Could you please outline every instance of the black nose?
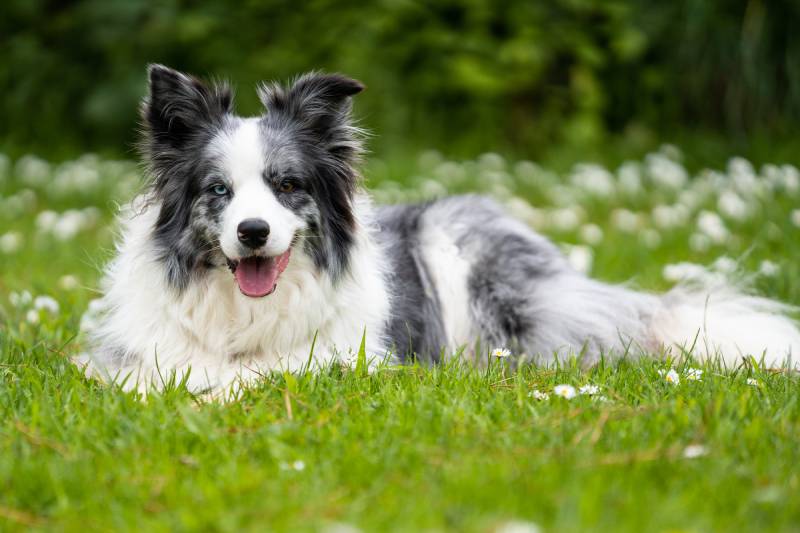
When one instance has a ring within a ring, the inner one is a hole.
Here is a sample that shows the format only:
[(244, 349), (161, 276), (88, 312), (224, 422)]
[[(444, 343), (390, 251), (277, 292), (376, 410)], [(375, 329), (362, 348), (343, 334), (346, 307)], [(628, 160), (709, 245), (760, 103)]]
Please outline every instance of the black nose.
[(266, 243), (270, 230), (269, 224), (263, 219), (252, 218), (242, 221), (237, 228), (238, 238), (241, 243), (250, 248), (258, 248)]

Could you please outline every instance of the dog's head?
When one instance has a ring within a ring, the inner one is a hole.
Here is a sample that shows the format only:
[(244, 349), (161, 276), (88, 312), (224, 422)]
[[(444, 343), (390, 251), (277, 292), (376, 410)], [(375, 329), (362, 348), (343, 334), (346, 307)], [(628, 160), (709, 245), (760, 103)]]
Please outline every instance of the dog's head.
[(242, 293), (255, 298), (272, 293), (293, 252), (309, 254), (318, 268), (336, 279), (346, 270), (355, 227), (352, 202), (358, 178), (355, 166), (361, 151), (359, 130), (351, 124), (351, 97), (363, 89), (362, 83), (337, 74), (306, 74), (287, 87), (264, 84), (258, 91), (266, 110), (261, 117), (244, 118), (234, 115), (232, 93), (225, 84), (206, 84), (193, 77), (157, 64), (149, 67), (149, 94), (141, 105), (144, 128), (142, 151), (153, 178), (153, 192), (160, 208), (153, 236), (171, 285), (180, 289), (212, 268), (230, 268)]

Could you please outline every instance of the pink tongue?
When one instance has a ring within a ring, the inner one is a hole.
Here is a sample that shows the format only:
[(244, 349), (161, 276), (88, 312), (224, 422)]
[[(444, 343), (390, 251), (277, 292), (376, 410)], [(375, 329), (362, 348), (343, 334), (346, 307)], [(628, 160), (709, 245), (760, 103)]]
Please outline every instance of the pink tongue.
[(285, 269), (288, 264), (290, 252), (288, 249), (284, 254), (271, 258), (252, 257), (243, 259), (238, 263), (234, 275), (242, 293), (251, 297), (263, 297), (273, 292), (276, 286), (276, 282), (279, 276)]

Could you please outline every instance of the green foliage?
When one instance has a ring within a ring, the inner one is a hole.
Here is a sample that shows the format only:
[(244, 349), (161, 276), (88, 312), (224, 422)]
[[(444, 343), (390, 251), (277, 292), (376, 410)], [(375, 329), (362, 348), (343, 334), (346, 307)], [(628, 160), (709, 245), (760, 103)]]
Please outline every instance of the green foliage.
[(365, 81), (369, 89), (359, 100), (359, 116), (380, 135), (374, 144), (380, 149), (426, 145), (444, 146), (449, 150), (511, 148), (535, 156), (535, 147), (561, 142), (582, 145), (600, 142), (609, 131), (635, 137), (676, 128), (705, 129), (741, 136), (760, 129), (771, 135), (791, 135), (800, 116), (800, 44), (791, 25), (800, 15), (796, 4), (758, 0), (733, 2), (689, 0), (666, 2), (583, 0), (528, 2), (473, 0), (422, 2), (365, 2), (314, 0), (300, 4), (280, 1), (198, 2), (126, 0), (79, 0), (65, 4), (40, 0), (6, 0), (0, 7), (1, 94), (0, 145), (12, 150), (122, 152), (132, 145), (137, 103), (144, 91), (144, 66), (149, 62), (161, 62), (202, 75), (229, 78), (240, 87), (239, 108), (247, 114), (260, 110), (252, 86), (263, 79), (284, 79), (313, 68), (344, 71)]

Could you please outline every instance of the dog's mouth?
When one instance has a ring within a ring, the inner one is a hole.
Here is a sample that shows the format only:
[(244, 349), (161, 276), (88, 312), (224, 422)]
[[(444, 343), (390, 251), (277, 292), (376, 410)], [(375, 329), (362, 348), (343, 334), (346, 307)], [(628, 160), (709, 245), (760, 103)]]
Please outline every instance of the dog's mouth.
[(232, 272), (241, 292), (248, 297), (265, 297), (276, 290), (278, 277), (282, 274), (288, 265), (290, 253), (290, 248), (282, 254), (274, 257), (252, 256), (235, 261), (228, 259), (228, 265)]

